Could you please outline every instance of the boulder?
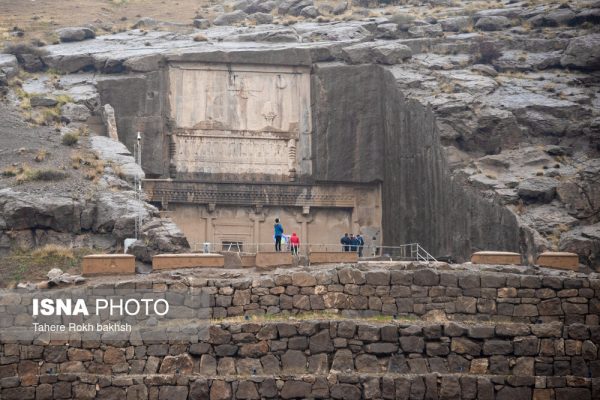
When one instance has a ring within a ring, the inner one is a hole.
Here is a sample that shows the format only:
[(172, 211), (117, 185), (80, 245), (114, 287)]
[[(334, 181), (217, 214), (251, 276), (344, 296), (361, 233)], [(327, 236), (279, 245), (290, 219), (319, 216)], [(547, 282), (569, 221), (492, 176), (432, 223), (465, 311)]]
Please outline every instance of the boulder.
[(398, 37), (399, 30), (398, 25), (394, 23), (389, 22), (377, 25), (376, 34), (376, 38), (387, 39), (394, 39)]
[(528, 20), (531, 25), (535, 27), (556, 27), (560, 25), (571, 25), (575, 23), (576, 19), (576, 15), (571, 9), (567, 8), (560, 8), (544, 14), (538, 14), (537, 16), (533, 17)]
[(300, 16), (313, 19), (319, 16), (319, 12), (317, 8), (311, 5), (303, 8), (300, 13)]
[(456, 17), (446, 18), (438, 21), (441, 26), (443, 31), (448, 32), (462, 32), (467, 31), (470, 26), (472, 22), (470, 17), (466, 16), (460, 16)]
[(525, 112), (517, 114), (517, 120), (522, 124), (529, 128), (529, 133), (535, 136), (562, 136), (565, 134), (570, 122), (563, 118), (558, 118), (546, 113), (534, 110), (526, 110)]
[(124, 239), (128, 237), (133, 237), (136, 218), (141, 217), (143, 221), (149, 221), (152, 215), (156, 214), (156, 209), (142, 201), (135, 199), (134, 192), (101, 192), (98, 196), (96, 200), (95, 218), (92, 227), (93, 231), (102, 233), (111, 232), (120, 239)]
[(265, 24), (271, 24), (273, 21), (273, 15), (269, 13), (257, 12), (250, 15), (249, 14), (248, 20), (253, 21), (258, 25)]
[(223, 14), (217, 17), (213, 22), (213, 24), (219, 26), (236, 24), (241, 22), (246, 19), (247, 15), (246, 13), (240, 10), (237, 10), (232, 12)]
[(210, 27), (210, 21), (207, 19), (199, 18), (197, 18), (193, 20), (193, 25), (195, 28), (202, 29), (206, 29)]
[(88, 39), (92, 39), (96, 37), (94, 31), (89, 28), (83, 27), (69, 27), (67, 28), (63, 28), (56, 31), (58, 35), (61, 42), (69, 42), (82, 41)]
[(61, 108), (61, 116), (65, 118), (70, 122), (76, 121), (79, 122), (85, 122), (91, 115), (90, 111), (86, 106), (78, 104), (70, 103), (66, 103)]
[(511, 25), (510, 21), (507, 17), (503, 16), (487, 16), (480, 18), (476, 23), (474, 27), (480, 30), (487, 31), (498, 31), (506, 28)]
[(245, 11), (246, 8), (250, 5), (250, 1), (248, 0), (238, 0), (234, 2), (232, 6), (233, 10), (240, 10)]
[(556, 190), (558, 183), (555, 179), (548, 177), (534, 177), (523, 181), (518, 185), (517, 192), (518, 196), (528, 202), (537, 202), (548, 203), (553, 200), (556, 194)]
[(58, 232), (79, 232), (81, 229), (81, 214), (86, 205), (74, 200), (69, 196), (60, 196), (48, 194), (42, 196), (21, 192), (17, 192), (12, 189), (8, 188), (0, 190), (0, 230), (15, 229), (13, 230), (36, 229), (51, 229)]
[(314, 5), (312, 0), (285, 0), (279, 4), (278, 11), (278, 15), (286, 15), (286, 14), (294, 16), (299, 16), (302, 10), (306, 7)]
[(331, 12), (332, 14), (336, 15), (340, 15), (344, 13), (345, 13), (348, 8), (348, 2), (346, 1), (342, 1), (340, 2), (334, 6)]
[(18, 60), (14, 55), (10, 54), (0, 54), (0, 72), (4, 73), (8, 79), (14, 76), (18, 73)]
[(561, 65), (564, 67), (577, 68), (589, 70), (596, 70), (600, 69), (600, 34), (592, 34), (571, 39), (560, 61)]
[(120, 170), (120, 176), (129, 181), (129, 182), (133, 182), (136, 177), (143, 179), (145, 176), (144, 172), (140, 166), (134, 160), (133, 156), (124, 144), (115, 139), (103, 136), (91, 136), (90, 141), (91, 149), (102, 159), (111, 162), (111, 164), (118, 166)]
[(593, 268), (597, 271), (600, 270), (600, 223), (596, 223), (596, 224), (573, 229), (573, 230), (562, 235), (559, 244), (559, 250), (576, 253), (578, 254), (581, 262)]
[(137, 259), (147, 263), (151, 263), (152, 256), (161, 253), (184, 253), (190, 251), (190, 247), (188, 242), (184, 235), (176, 224), (169, 219), (165, 218), (156, 218), (142, 226), (142, 230), (141, 239), (133, 243), (129, 249), (130, 253), (135, 255)]
[(26, 53), (17, 55), (17, 58), (23, 69), (28, 72), (39, 72), (44, 70), (46, 66), (42, 59), (38, 55), (29, 53)]
[(267, 1), (261, 0), (255, 0), (243, 10), (248, 14), (258, 13), (257, 12), (270, 14), (277, 6), (277, 2), (272, 0)]
[(397, 42), (390, 42), (382, 44), (368, 42), (366, 43), (361, 43), (349, 46), (342, 49), (342, 54), (345, 60), (351, 64), (376, 63), (391, 65), (400, 63), (409, 58), (412, 57), (412, 50), (407, 46)]
[(41, 95), (37, 96), (32, 96), (30, 99), (30, 105), (33, 107), (52, 107), (56, 105), (58, 103), (56, 99), (46, 96)]

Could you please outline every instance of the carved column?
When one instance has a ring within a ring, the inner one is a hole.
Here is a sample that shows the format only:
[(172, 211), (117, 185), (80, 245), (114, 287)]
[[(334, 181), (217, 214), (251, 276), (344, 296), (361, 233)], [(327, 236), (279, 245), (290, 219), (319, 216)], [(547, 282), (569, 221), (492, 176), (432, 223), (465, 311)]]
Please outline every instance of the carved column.
[[(266, 218), (261, 205), (256, 205), (254, 212), (250, 216), (250, 220), (254, 222), (254, 226), (253, 241), (255, 243), (260, 243), (260, 223), (265, 221)], [(253, 249), (258, 251), (260, 249)]]
[(296, 221), (301, 224), (300, 241), (301, 239), (301, 253), (308, 256), (308, 246), (302, 246), (309, 243), (308, 232), (308, 224), (314, 219), (310, 214), (310, 206), (303, 206), (301, 214), (300, 212), (296, 213)]
[(216, 203), (210, 203), (206, 205), (206, 209), (202, 213), (202, 218), (206, 220), (205, 233), (205, 241), (207, 242), (214, 243), (214, 220), (216, 217), (215, 211), (216, 207)]

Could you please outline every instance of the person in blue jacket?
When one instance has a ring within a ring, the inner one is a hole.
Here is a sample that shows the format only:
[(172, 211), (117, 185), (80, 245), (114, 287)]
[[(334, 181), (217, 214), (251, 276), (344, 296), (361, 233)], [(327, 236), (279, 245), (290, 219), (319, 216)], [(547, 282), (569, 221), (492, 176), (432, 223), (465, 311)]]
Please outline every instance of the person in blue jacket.
[(276, 218), (275, 220), (274, 229), (275, 245), (275, 249), (276, 253), (281, 251), (281, 241), (284, 230), (282, 225), (280, 222), (279, 218)]

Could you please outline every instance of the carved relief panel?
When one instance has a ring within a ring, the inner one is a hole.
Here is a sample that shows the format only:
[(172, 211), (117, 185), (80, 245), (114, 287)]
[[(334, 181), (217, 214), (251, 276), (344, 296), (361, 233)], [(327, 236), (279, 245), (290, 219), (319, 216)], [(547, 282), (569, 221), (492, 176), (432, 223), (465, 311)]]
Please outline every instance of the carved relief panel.
[(310, 174), (310, 163), (297, 160), (298, 148), (310, 151), (311, 120), (310, 115), (310, 77), (308, 69), (300, 67), (180, 63), (169, 65), (169, 89), (170, 117), (173, 123), (171, 145), (171, 165), (177, 174), (246, 174), (251, 177), (259, 174), (283, 176), (293, 180), (298, 172), (302, 174)]

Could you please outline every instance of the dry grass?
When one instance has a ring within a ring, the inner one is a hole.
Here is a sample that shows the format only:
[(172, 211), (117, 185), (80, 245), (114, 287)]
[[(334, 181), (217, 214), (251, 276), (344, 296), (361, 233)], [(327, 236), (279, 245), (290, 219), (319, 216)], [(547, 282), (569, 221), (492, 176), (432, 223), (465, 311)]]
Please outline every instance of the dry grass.
[(54, 244), (48, 244), (41, 248), (36, 249), (31, 253), (32, 257), (37, 258), (49, 258), (53, 257), (58, 258), (71, 259), (71, 260), (75, 258), (75, 256), (72, 248), (65, 247), (65, 246)]
[(117, 165), (111, 165), (111, 167), (115, 175), (121, 179), (125, 179), (125, 174), (122, 169), (121, 166)]
[(13, 177), (19, 174), (20, 170), (18, 167), (14, 166), (10, 166), (1, 171), (1, 175), (5, 177)]
[(49, 168), (39, 169), (35, 169), (26, 164), (23, 164), (16, 175), (16, 183), (19, 184), (35, 181), (56, 181), (65, 179), (68, 175), (66, 173), (57, 169)]
[[(80, 273), (80, 263), (83, 256), (98, 252), (88, 248), (73, 248), (61, 245), (53, 244), (49, 244), (37, 249), (16, 249), (9, 255), (5, 257), (0, 257), (0, 287), (13, 287), (17, 282), (25, 280), (34, 281), (46, 279), (46, 275), (49, 270), (53, 268), (59, 268), (65, 272), (72, 273)], [(9, 237), (12, 233), (8, 232)]]
[(94, 153), (90, 152), (84, 152), (76, 151), (71, 156), (71, 167), (74, 169), (81, 169), (85, 178), (92, 181), (96, 181), (104, 172), (105, 165), (104, 161), (100, 160)]
[(41, 149), (36, 154), (34, 161), (39, 162), (41, 162), (45, 160), (48, 154), (47, 150)]
[(68, 132), (64, 134), (63, 135), (61, 141), (63, 145), (72, 146), (79, 142), (79, 134), (75, 132)]

